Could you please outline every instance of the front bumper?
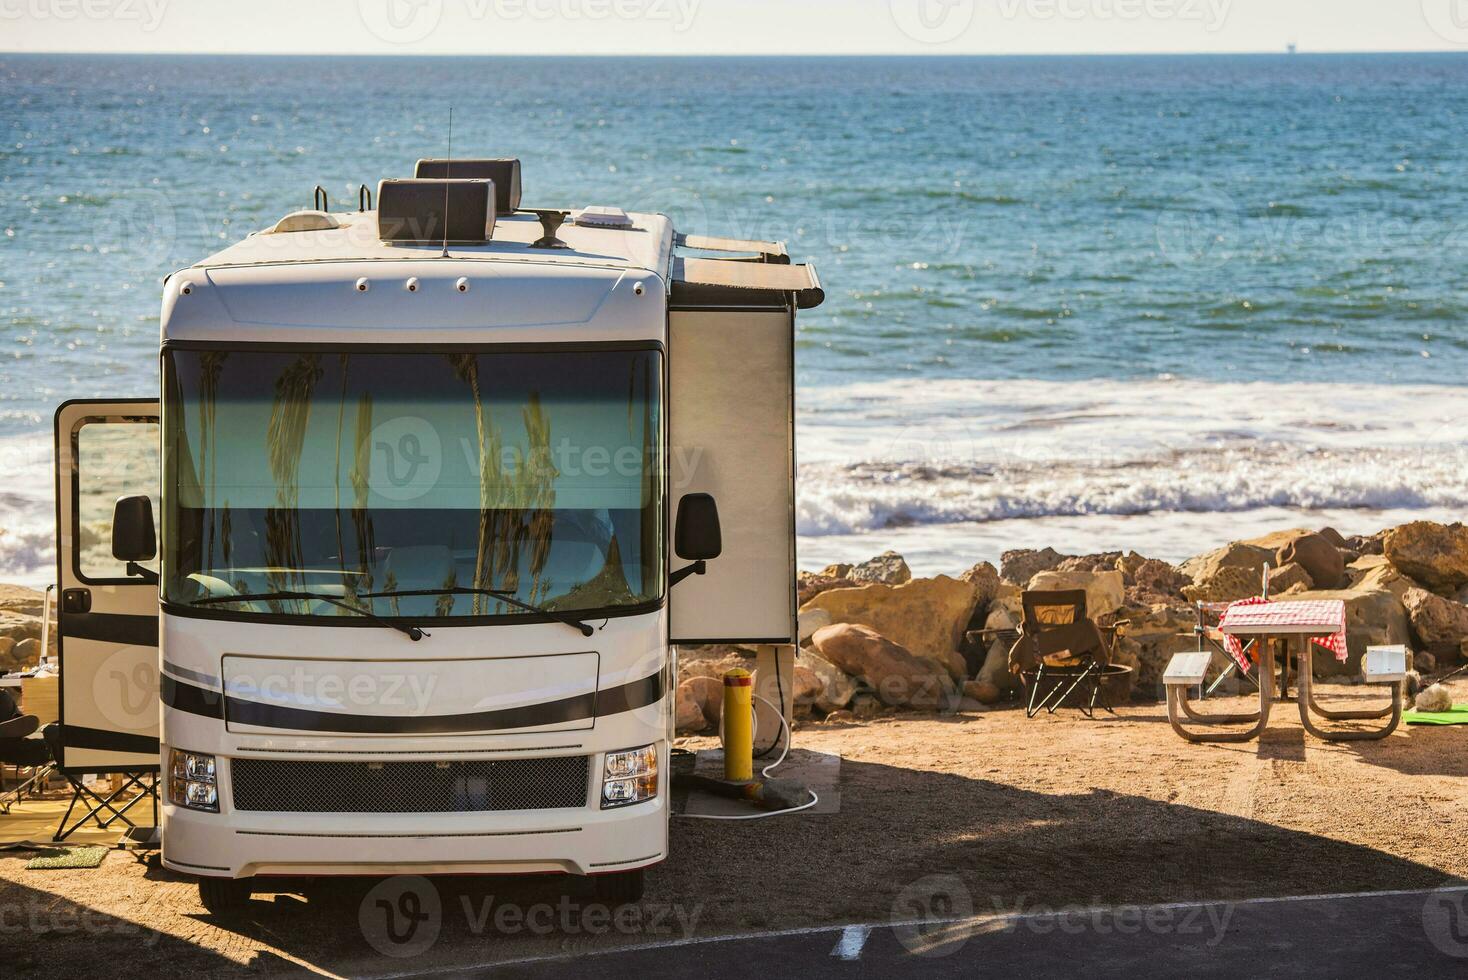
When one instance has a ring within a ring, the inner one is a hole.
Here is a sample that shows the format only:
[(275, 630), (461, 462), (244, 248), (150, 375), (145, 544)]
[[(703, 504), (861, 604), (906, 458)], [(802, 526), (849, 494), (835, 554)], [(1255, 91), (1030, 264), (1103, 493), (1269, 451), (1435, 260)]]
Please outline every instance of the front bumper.
[(668, 794), (667, 745), (659, 746), (662, 778), (656, 799), (609, 811), (600, 809), (600, 755), (593, 756), (595, 784), (585, 807), (523, 811), (439, 813), (284, 813), (235, 810), (231, 805), (227, 759), (220, 759), (221, 801), (219, 814), (194, 811), (163, 802), (163, 865), (179, 872), (208, 877), (385, 875), (390, 874), (524, 874), (554, 872), (587, 875), (633, 870), (658, 863), (666, 856), (668, 841)]

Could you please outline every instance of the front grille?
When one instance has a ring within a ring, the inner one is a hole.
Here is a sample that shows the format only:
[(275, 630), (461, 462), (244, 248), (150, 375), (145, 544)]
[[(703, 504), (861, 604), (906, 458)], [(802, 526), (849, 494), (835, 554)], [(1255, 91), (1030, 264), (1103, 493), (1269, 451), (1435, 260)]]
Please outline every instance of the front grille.
[(440, 762), (398, 762), (292, 761), (272, 759), (233, 759), (231, 765), (234, 808), (243, 811), (321, 813), (435, 813), (534, 810), (585, 807), (590, 762), (588, 756), (523, 759)]

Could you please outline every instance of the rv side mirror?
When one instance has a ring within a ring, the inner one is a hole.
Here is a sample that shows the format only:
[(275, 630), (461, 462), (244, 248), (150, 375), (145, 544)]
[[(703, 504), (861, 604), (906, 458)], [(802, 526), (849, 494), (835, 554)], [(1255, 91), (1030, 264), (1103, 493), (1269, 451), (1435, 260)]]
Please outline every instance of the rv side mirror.
[(715, 499), (709, 494), (687, 494), (680, 500), (675, 529), (675, 551), (678, 557), (692, 561), (704, 561), (718, 558), (722, 550), (720, 519)]
[(146, 495), (120, 497), (115, 503), (112, 533), (112, 549), (114, 558), (127, 563), (127, 574), (147, 578), (153, 574), (147, 570), (137, 567), (137, 563), (152, 560), (157, 555), (157, 545), (151, 501)]

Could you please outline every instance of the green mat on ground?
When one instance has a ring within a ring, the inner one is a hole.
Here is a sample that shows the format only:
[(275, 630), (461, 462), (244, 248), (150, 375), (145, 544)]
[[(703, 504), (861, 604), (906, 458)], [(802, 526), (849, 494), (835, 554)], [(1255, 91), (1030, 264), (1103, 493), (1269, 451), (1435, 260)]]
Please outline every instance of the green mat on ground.
[(26, 865), (27, 870), (39, 870), (96, 868), (101, 864), (110, 848), (99, 845), (92, 845), (60, 849), (48, 849), (29, 861)]
[(1408, 724), (1445, 725), (1459, 725), (1468, 724), (1468, 705), (1455, 705), (1450, 711), (1442, 712), (1418, 712), (1414, 710), (1404, 712), (1403, 721)]

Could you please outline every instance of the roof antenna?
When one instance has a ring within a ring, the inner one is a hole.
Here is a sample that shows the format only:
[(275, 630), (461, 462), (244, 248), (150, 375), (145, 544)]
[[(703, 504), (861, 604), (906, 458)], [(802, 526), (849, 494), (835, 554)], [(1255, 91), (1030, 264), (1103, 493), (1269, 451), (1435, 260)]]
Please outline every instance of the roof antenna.
[(445, 189), (443, 215), (444, 221), (443, 243), (441, 257), (449, 258), (448, 246), (449, 232), (449, 195), (452, 159), (452, 130), (453, 108), (450, 104), (449, 111), (448, 134), (448, 150), (445, 165)]

